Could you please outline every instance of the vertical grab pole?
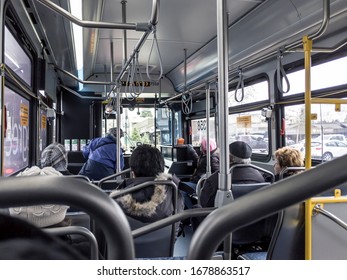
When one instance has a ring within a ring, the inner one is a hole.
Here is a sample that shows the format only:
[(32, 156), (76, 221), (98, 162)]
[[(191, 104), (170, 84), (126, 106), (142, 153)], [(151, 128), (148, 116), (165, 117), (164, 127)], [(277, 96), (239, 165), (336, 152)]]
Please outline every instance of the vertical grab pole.
[[(307, 37), (309, 36), (304, 36), (303, 39), (304, 54), (305, 66), (305, 169), (311, 169), (311, 58), (312, 44), (312, 40)], [(311, 247), (311, 240), (310, 236), (311, 234), (311, 230), (308, 225), (305, 228), (305, 259), (310, 260), (312, 256)]]
[[(220, 148), (220, 161), (219, 182), (218, 189), (215, 200), (215, 206), (219, 207), (233, 200), (230, 188), (231, 188), (231, 178), (229, 168), (229, 162), (228, 139), (229, 135), (228, 130), (228, 48), (227, 23), (226, 4), (226, 0), (217, 0), (217, 40), (218, 62), (218, 96), (219, 94), (218, 103), (219, 132)], [(231, 247), (232, 233), (224, 239), (224, 255), (225, 259), (231, 259)]]
[(206, 133), (207, 147), (206, 160), (207, 158), (206, 167), (206, 178), (208, 178), (211, 174), (211, 159), (210, 154), (211, 156), (211, 151), (209, 150), (210, 144), (210, 85), (206, 83), (205, 88), (206, 86)]
[(312, 44), (312, 40), (307, 37), (309, 36), (304, 36), (303, 39), (305, 70), (305, 168), (307, 169), (311, 168), (311, 58)]

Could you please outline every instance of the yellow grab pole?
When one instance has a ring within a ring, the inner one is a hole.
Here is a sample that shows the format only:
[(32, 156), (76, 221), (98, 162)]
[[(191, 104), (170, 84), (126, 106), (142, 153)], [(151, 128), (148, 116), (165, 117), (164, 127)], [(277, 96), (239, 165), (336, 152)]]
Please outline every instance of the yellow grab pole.
[(312, 40), (307, 37), (309, 36), (304, 36), (303, 39), (304, 54), (305, 62), (305, 168), (310, 170), (311, 166), (311, 58), (312, 44)]
[[(311, 58), (312, 44), (312, 40), (307, 37), (309, 36), (304, 36), (303, 40), (305, 71), (305, 168), (306, 170), (311, 168)], [(312, 235), (309, 219), (310, 221), (310, 216), (308, 219), (308, 213), (306, 210), (305, 221), (305, 259), (310, 260), (312, 255), (311, 240), (311, 233)], [(306, 208), (308, 208), (310, 204), (310, 199), (306, 203)]]

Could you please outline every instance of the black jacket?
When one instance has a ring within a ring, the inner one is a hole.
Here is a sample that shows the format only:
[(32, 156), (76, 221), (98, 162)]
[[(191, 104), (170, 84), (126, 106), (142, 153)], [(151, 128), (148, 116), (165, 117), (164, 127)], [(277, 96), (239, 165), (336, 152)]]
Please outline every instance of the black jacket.
[[(240, 168), (234, 168), (232, 176), (232, 183), (243, 184), (260, 183), (265, 182), (263, 175), (257, 170), (251, 167), (244, 167)], [(215, 198), (218, 188), (218, 172), (215, 172), (206, 180), (203, 188), (201, 192), (200, 201), (202, 207), (214, 207), (214, 202)]]

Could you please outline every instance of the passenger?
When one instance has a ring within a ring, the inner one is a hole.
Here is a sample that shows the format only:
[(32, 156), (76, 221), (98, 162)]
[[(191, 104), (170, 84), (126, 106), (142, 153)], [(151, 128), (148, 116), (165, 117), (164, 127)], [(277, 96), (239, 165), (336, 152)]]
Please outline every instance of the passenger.
[(67, 153), (65, 149), (64, 145), (63, 145), (59, 143), (52, 143), (43, 150), (41, 156), (41, 168), (48, 167), (50, 166), (64, 175), (72, 175), (72, 174), (67, 168), (68, 164), (68, 160)]
[[(252, 149), (248, 144), (242, 141), (236, 141), (229, 144), (230, 162), (231, 166), (234, 164), (250, 164), (251, 162)], [(251, 167), (244, 167), (242, 168), (237, 168), (233, 169), (232, 178), (231, 177), (232, 183), (242, 184), (261, 183), (265, 182), (263, 175), (257, 170)], [(201, 191), (200, 200), (202, 207), (214, 207), (214, 203), (216, 194), (218, 189), (218, 179), (219, 175), (218, 171), (207, 178)]]
[[(196, 186), (201, 177), (207, 172), (207, 141), (204, 137), (201, 142), (200, 150), (202, 154), (199, 156), (193, 147), (190, 145), (187, 146), (188, 157), (192, 159), (193, 163), (196, 167), (194, 172), (191, 177), (189, 182), (181, 182), (179, 186), (186, 186), (182, 192), (182, 194), (184, 197), (185, 204), (185, 208), (189, 209), (193, 207), (194, 202), (191, 199), (191, 194), (196, 192)], [(219, 171), (219, 151), (216, 142), (212, 139), (210, 139), (209, 144), (210, 155), (211, 173)], [(187, 192), (187, 186), (189, 190)]]
[[(283, 170), (288, 167), (303, 167), (304, 165), (304, 160), (302, 155), (300, 151), (294, 148), (288, 147), (283, 147), (275, 151), (274, 156), (275, 163), (274, 164), (274, 169), (275, 177), (276, 181), (279, 180), (279, 176), (282, 170)], [(285, 178), (295, 174), (301, 172), (301, 170), (290, 170), (282, 175)]]
[[(87, 160), (78, 174), (87, 176), (91, 180), (99, 180), (108, 176), (114, 174), (117, 168), (117, 153), (121, 154), (120, 155), (120, 166), (122, 170), (124, 167), (124, 159), (123, 154), (120, 147), (122, 145), (117, 145), (117, 128), (111, 128), (106, 136), (93, 139), (91, 141), (88, 145), (84, 147), (82, 151), (83, 155)], [(120, 137), (124, 136), (123, 132), (120, 128)]]
[[(188, 144), (188, 154), (193, 160), (193, 161), (196, 166), (196, 168), (191, 178), (190, 177), (190, 182), (197, 184), (202, 175), (206, 174), (207, 168), (207, 139), (203, 138), (201, 142), (200, 151), (201, 151), (201, 155), (199, 156), (192, 146)], [(210, 158), (211, 168), (211, 173), (214, 173), (215, 171), (219, 171), (219, 151), (216, 144), (215, 140), (211, 139), (209, 141)]]
[[(130, 194), (118, 198), (117, 201), (127, 215), (135, 219), (145, 223), (154, 222), (173, 214), (172, 194), (172, 189), (168, 186), (160, 184), (154, 184), (156, 185), (144, 188)], [(124, 180), (116, 191), (134, 186), (148, 181), (159, 180), (172, 180), (171, 174), (164, 174), (164, 157), (158, 149), (145, 144), (137, 147), (133, 152), (130, 158), (130, 167), (134, 178), (126, 179)], [(178, 193), (177, 206), (178, 213), (184, 209), (183, 199), (180, 193)]]

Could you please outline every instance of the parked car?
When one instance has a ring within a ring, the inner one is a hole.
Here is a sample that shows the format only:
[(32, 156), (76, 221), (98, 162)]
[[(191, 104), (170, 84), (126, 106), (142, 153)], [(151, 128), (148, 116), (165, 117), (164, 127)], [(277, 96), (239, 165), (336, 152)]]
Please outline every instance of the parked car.
[(268, 150), (268, 142), (264, 141), (264, 139), (262, 136), (255, 134), (251, 134), (247, 135), (238, 135), (232, 140), (235, 141), (242, 141), (248, 143), (254, 152), (267, 152)]
[(334, 140), (335, 141), (327, 141), (323, 142), (323, 146), (321, 142), (312, 142), (311, 147), (311, 155), (312, 159), (319, 159), (325, 161), (329, 161), (336, 157), (339, 157), (343, 155), (347, 154), (347, 146), (346, 142)]
[(327, 134), (323, 135), (323, 138), (322, 137), (322, 136), (318, 136), (312, 139), (312, 142), (322, 142), (322, 139), (324, 141), (323, 142), (328, 141), (332, 141), (336, 140), (339, 141), (346, 142), (346, 139), (344, 135), (342, 134)]

